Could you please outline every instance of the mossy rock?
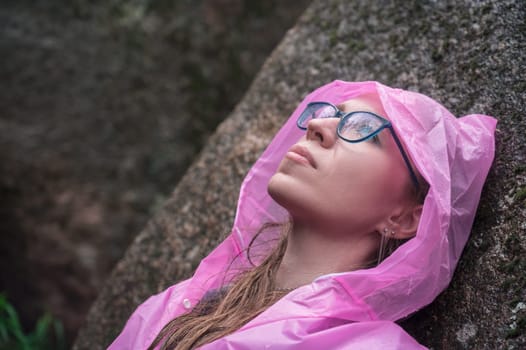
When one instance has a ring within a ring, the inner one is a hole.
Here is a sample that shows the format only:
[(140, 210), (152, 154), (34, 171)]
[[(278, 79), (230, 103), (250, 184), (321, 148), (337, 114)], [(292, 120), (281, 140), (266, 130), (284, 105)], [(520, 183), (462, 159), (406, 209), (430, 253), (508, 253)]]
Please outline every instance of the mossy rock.
[(250, 88), (230, 116), (217, 130), (168, 200), (139, 235), (113, 273), (92, 309), (75, 345), (76, 349), (103, 348), (116, 336), (135, 307), (148, 296), (190, 275), (196, 265), (227, 233), (232, 223), (239, 187), (244, 175), (286, 117), (308, 92), (332, 79), (355, 80), (379, 80), (388, 85), (419, 91), (440, 101), (455, 114), (483, 113), (495, 116), (498, 120), (496, 159), (483, 192), (472, 234), (451, 285), (433, 304), (404, 322), (403, 326), (423, 344), (434, 349), (520, 349), (525, 347), (526, 281), (524, 274), (526, 243), (526, 216), (523, 194), (526, 178), (524, 167), (526, 148), (525, 94), (524, 89), (526, 58), (524, 46), (526, 5), (522, 0), (450, 1), (373, 1), (317, 0), (311, 5), (269, 58)]

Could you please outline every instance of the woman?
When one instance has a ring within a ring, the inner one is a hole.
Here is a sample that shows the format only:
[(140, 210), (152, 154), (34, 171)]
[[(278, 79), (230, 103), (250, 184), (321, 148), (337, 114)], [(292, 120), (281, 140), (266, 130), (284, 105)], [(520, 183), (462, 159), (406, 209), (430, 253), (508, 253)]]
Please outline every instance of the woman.
[[(135, 311), (121, 334), (109, 348), (116, 349), (174, 348), (231, 349), (419, 349), (424, 348), (393, 322), (411, 314), (432, 301), (448, 284), (470, 231), (483, 184), (493, 158), (495, 119), (486, 116), (472, 115), (456, 119), (438, 103), (421, 94), (390, 88), (375, 82), (351, 83), (336, 81), (314, 91), (300, 105), (247, 175), (241, 189), (236, 217), (231, 235), (201, 263), (194, 276), (149, 299)], [(285, 229), (267, 222), (289, 222)]]

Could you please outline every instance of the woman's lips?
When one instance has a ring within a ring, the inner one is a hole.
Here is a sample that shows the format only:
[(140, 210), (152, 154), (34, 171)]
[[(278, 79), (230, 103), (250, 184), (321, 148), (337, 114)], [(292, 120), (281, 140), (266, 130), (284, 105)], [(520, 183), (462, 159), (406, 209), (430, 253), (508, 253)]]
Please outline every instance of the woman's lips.
[(293, 160), (312, 166), (314, 168), (316, 168), (316, 164), (311, 154), (306, 147), (296, 144), (289, 149), (286, 155)]

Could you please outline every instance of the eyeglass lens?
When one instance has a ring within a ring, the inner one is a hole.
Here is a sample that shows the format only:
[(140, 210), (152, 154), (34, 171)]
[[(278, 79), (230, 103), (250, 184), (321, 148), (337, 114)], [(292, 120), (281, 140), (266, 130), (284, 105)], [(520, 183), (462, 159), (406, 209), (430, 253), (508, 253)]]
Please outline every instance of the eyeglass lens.
[(370, 113), (362, 112), (357, 112), (350, 115), (346, 116), (344, 120), (343, 125), (340, 126), (339, 131), (340, 135), (344, 138), (353, 141), (362, 139), (368, 137), (382, 127), (383, 125), (382, 121), (374, 115)]
[[(350, 141), (356, 141), (367, 137), (382, 127), (383, 125), (382, 121), (373, 114), (365, 112), (355, 112), (345, 117), (343, 124), (340, 124), (338, 131), (340, 136)], [(298, 120), (298, 126), (302, 128), (306, 129), (310, 120), (314, 119), (335, 117), (338, 115), (338, 111), (334, 106), (323, 103), (313, 103), (307, 107)]]
[(303, 128), (307, 128), (309, 121), (313, 119), (324, 118), (330, 118), (335, 117), (338, 112), (338, 110), (331, 105), (326, 104), (322, 103), (318, 103), (309, 105), (301, 115), (297, 125)]

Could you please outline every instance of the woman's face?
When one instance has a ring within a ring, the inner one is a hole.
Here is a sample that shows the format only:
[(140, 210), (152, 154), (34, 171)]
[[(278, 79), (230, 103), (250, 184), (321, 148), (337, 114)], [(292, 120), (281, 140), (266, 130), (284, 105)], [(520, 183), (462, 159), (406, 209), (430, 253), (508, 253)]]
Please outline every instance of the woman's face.
[[(399, 212), (411, 200), (410, 191), (410, 175), (398, 148), (389, 131), (385, 129), (378, 134), (378, 140), (371, 139), (358, 143), (350, 143), (338, 138), (336, 131), (339, 118), (325, 118), (310, 121), (305, 135), (290, 149), (283, 159), (276, 173), (269, 182), (268, 190), (273, 199), (288, 210), (294, 221), (316, 226), (328, 232), (351, 232), (366, 234), (386, 227), (386, 220)], [(337, 105), (342, 112), (360, 111), (370, 111), (382, 116), (387, 117), (375, 95), (368, 95)]]

